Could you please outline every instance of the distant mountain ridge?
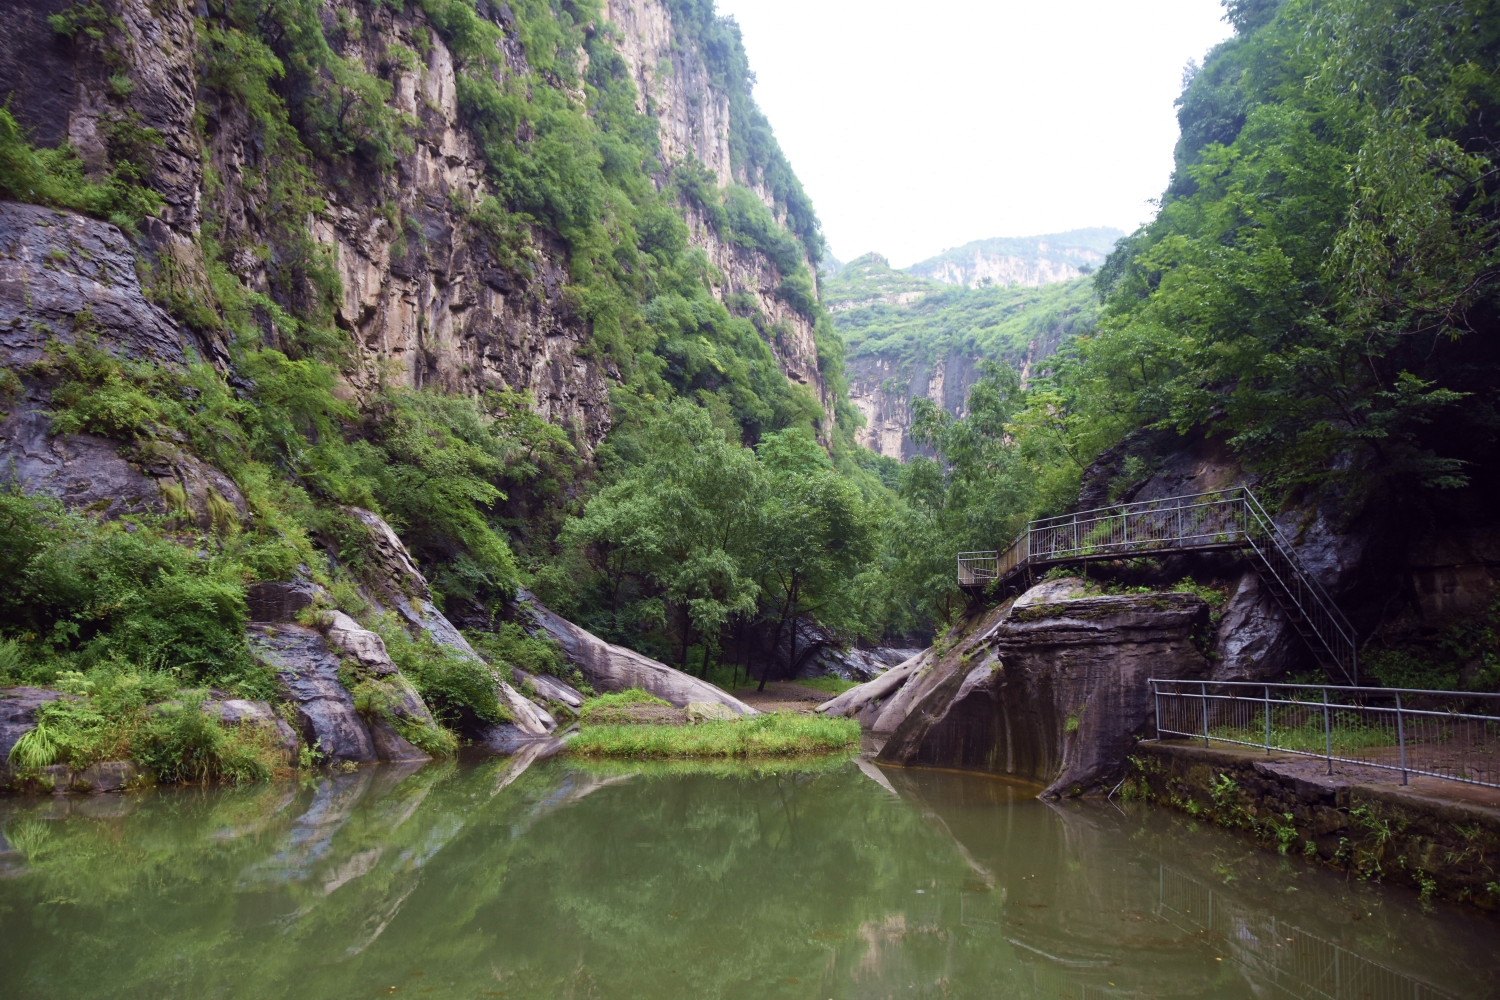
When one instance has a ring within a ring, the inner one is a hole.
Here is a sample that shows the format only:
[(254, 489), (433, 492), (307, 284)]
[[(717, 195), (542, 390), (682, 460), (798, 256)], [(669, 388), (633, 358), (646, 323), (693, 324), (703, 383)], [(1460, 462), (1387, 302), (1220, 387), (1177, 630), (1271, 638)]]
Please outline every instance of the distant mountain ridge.
[(821, 295), (845, 344), (850, 401), (866, 420), (855, 439), (883, 456), (903, 461), (925, 452), (910, 440), (911, 400), (924, 395), (955, 416), (965, 414), (969, 387), (979, 378), (983, 361), (1006, 361), (1027, 379), (1065, 340), (1092, 329), (1098, 308), (1090, 278), (1033, 286), (951, 287), (892, 268), (885, 257), (873, 252), (851, 260), (822, 282)]
[(1096, 269), (1114, 248), (1115, 242), (1127, 235), (1123, 230), (1107, 227), (1094, 227), (1053, 234), (1023, 237), (1002, 237), (973, 241), (903, 269), (906, 273), (942, 284), (971, 288), (1024, 286), (1035, 287), (1073, 279)]

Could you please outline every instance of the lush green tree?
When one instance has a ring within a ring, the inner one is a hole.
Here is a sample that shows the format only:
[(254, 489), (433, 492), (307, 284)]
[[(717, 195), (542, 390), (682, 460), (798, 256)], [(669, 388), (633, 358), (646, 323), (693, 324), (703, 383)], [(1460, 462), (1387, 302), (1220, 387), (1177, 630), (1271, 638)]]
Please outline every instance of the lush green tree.
[[(768, 617), (774, 621), (771, 644), (773, 658), (790, 629), (790, 665), (797, 664), (797, 623), (809, 614), (831, 630), (857, 631), (860, 615), (855, 600), (855, 580), (863, 564), (871, 557), (876, 533), (871, 509), (855, 484), (834, 470), (825, 452), (804, 430), (791, 429), (765, 439), (758, 452), (768, 480), (761, 512), (758, 568)], [(760, 689), (764, 688), (770, 668), (769, 658), (761, 670)]]
[(705, 409), (679, 398), (648, 419), (636, 439), (643, 460), (627, 467), (588, 501), (581, 517), (566, 526), (564, 542), (590, 548), (607, 581), (612, 613), (661, 628), (673, 637), (677, 661), (686, 671), (689, 650), (697, 639), (714, 646), (731, 615), (752, 612), (759, 590), (751, 571), (760, 525), (764, 476), (753, 452), (728, 439)]

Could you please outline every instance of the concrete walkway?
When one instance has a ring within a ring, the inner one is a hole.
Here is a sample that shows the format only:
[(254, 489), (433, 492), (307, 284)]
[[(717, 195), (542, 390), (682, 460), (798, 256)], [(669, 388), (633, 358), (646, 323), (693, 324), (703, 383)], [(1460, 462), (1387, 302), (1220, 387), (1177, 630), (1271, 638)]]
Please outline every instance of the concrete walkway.
[(1383, 768), (1333, 761), (1331, 776), (1326, 758), (1257, 749), (1213, 741), (1206, 748), (1201, 741), (1164, 740), (1144, 742), (1142, 746), (1211, 764), (1231, 760), (1257, 765), (1257, 770), (1264, 770), (1327, 791), (1358, 789), (1408, 801), (1415, 806), (1445, 804), (1487, 812), (1500, 822), (1500, 789), (1423, 775), (1409, 775), (1408, 784), (1403, 787), (1401, 772)]

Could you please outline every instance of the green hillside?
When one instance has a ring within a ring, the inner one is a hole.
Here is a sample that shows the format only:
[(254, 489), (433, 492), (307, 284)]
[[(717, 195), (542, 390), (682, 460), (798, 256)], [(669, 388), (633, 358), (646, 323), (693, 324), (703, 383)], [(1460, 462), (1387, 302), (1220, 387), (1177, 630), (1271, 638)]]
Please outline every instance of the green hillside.
[[(990, 360), (1007, 360), (1019, 366), (1025, 359), (1051, 353), (1065, 339), (1092, 328), (1098, 310), (1090, 277), (1039, 287), (995, 287), (971, 289), (941, 285), (892, 268), (877, 254), (869, 254), (850, 262), (824, 284), (823, 295), (851, 362), (863, 357), (883, 357), (904, 366), (946, 355), (955, 351)], [(903, 303), (899, 297), (920, 296)]]

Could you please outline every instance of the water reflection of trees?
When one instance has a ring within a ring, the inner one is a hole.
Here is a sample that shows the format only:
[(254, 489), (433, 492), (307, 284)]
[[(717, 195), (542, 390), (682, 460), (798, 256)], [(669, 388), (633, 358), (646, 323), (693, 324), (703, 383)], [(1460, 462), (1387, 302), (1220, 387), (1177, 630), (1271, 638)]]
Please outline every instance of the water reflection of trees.
[[(1270, 968), (1223, 926), (1173, 919), (1156, 889), (1163, 858), (1199, 881), (1206, 868), (1177, 857), (1187, 833), (1093, 807), (1048, 807), (1023, 790), (984, 779), (895, 770), (882, 785), (846, 762), (809, 770), (779, 768), (595, 767), (519, 757), (472, 766), (384, 767), (295, 784), (1, 804), (0, 915), (8, 946), (7, 996), (354, 996), (389, 990), (546, 997), (981, 996), (1250, 996), (1293, 981), (1297, 969)], [(1266, 902), (1248, 897), (1232, 927), (1249, 927)], [(1449, 942), (1447, 956), (1461, 961), (1464, 948)]]

